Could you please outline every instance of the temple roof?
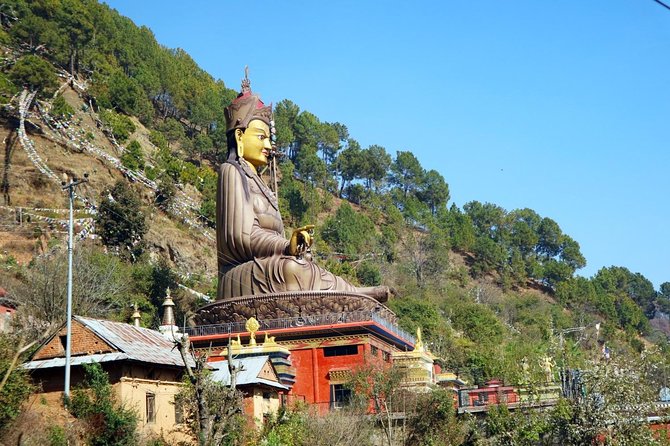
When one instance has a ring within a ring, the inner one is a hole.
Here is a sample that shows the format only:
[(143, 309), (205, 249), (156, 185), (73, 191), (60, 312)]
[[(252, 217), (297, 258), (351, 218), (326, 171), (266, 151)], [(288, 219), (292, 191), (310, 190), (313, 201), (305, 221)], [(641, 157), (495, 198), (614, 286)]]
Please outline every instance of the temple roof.
[[(80, 323), (95, 335), (114, 348), (115, 353), (78, 355), (71, 358), (73, 365), (92, 362), (104, 362), (126, 360), (170, 366), (183, 367), (184, 363), (180, 354), (174, 343), (165, 338), (162, 334), (156, 331), (119, 322), (75, 316), (73, 320)], [(25, 368), (33, 369), (65, 366), (64, 352), (62, 356), (40, 360), (34, 360), (24, 364)], [(57, 333), (37, 350), (35, 355), (57, 335)], [(190, 365), (194, 365), (190, 357), (189, 359)]]
[[(236, 379), (236, 384), (241, 386), (246, 385), (264, 385), (284, 390), (290, 389), (276, 381), (261, 377), (264, 368), (270, 366), (272, 370), (275, 379), (278, 379), (274, 367), (271, 362), (269, 356), (261, 356), (245, 357), (238, 359), (233, 359), (234, 366), (239, 367)], [(211, 375), (213, 379), (226, 385), (230, 385), (230, 374), (228, 366), (228, 360), (223, 361), (209, 362), (206, 364), (214, 370)]]

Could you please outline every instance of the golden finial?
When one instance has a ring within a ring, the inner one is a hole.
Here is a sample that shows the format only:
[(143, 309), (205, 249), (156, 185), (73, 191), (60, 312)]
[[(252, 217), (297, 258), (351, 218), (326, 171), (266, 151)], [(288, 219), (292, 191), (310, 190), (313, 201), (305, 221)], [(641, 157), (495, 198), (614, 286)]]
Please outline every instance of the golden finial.
[(245, 325), (245, 329), (250, 333), (250, 337), (249, 344), (253, 346), (256, 345), (256, 341), (255, 336), (256, 333), (260, 327), (260, 325), (258, 321), (253, 317), (252, 317), (247, 320), (247, 321)]
[(414, 351), (424, 351), (424, 346), (422, 341), (422, 337), (421, 328), (417, 326), (416, 336), (416, 340), (415, 344)]

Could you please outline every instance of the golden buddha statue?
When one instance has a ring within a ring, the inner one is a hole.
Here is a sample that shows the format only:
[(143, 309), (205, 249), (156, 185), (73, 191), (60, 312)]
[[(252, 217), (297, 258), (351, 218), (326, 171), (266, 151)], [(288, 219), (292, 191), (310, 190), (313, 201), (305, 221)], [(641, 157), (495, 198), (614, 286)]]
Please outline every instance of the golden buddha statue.
[(389, 287), (359, 288), (313, 263), (310, 257), (304, 255), (313, 242), (310, 232), (312, 225), (302, 227), (293, 231), (289, 240), (285, 238), (283, 225), (276, 196), (258, 175), (258, 169), (266, 166), (272, 150), (271, 139), (273, 127), (271, 106), (265, 106), (258, 96), (252, 93), (247, 75), (242, 83), (242, 91), (225, 112), (227, 128), (228, 158), (219, 168), (217, 199), (217, 210), (218, 300), (225, 300), (243, 296), (262, 295), (282, 292), (328, 290), (361, 293), (385, 302), (389, 295)]

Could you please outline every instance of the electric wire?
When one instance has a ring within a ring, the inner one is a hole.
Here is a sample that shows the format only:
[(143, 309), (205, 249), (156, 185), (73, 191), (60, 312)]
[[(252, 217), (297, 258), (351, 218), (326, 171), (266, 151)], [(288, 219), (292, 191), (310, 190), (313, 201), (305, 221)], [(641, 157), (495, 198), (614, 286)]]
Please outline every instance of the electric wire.
[(670, 6), (667, 4), (659, 0), (652, 0), (655, 2), (665, 8), (669, 10), (670, 10)]

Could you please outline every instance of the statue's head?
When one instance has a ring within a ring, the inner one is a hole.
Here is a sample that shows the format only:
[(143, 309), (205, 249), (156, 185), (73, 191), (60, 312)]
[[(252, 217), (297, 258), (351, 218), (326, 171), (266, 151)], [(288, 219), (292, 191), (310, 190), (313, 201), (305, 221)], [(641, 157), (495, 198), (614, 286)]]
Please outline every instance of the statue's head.
[(242, 82), (242, 90), (236, 99), (225, 110), (227, 128), (229, 155), (244, 159), (256, 167), (267, 165), (267, 157), (271, 151), (272, 121), (272, 106), (266, 106), (251, 90), (247, 72), (245, 68), (245, 77)]

